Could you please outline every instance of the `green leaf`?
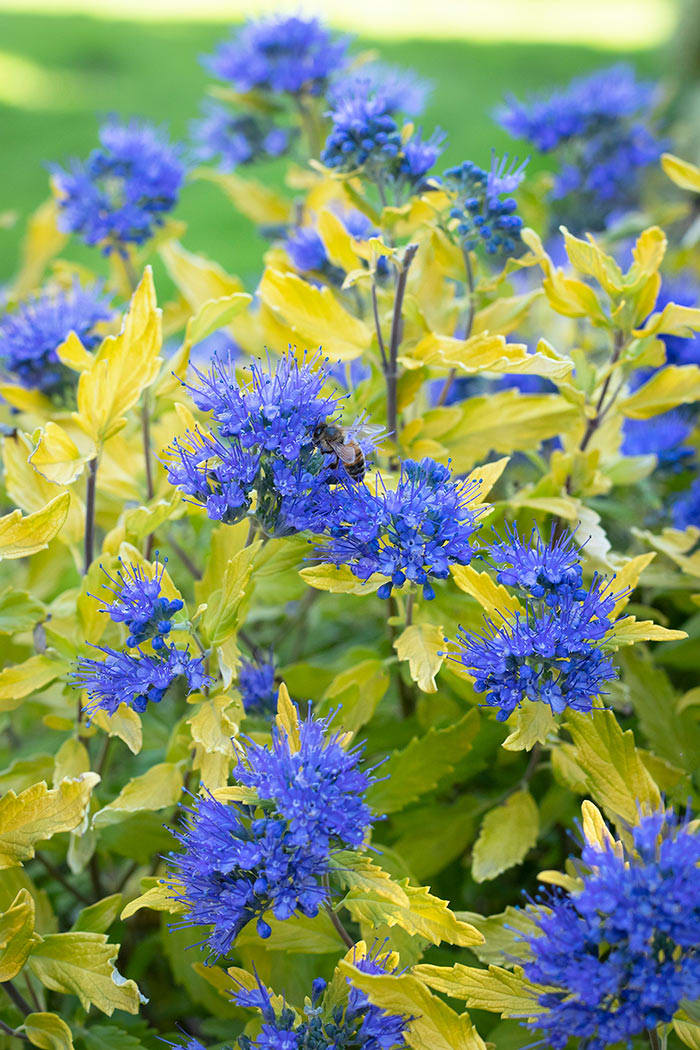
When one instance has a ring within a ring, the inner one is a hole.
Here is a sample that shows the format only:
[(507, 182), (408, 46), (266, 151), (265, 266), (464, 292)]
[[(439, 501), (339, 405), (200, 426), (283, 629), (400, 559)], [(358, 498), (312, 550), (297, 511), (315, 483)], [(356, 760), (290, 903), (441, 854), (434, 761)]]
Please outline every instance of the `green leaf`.
[(632, 731), (621, 729), (612, 711), (595, 709), (586, 715), (569, 710), (566, 725), (572, 736), (575, 750), (572, 758), (584, 774), (589, 793), (599, 802), (613, 820), (633, 825), (637, 823), (640, 805), (658, 809), (661, 803), (660, 793), (635, 745)]
[(34, 950), (29, 960), (29, 965), (36, 976), (45, 987), (53, 991), (77, 995), (84, 1009), (88, 1009), (91, 1004), (110, 1016), (116, 1008), (132, 1013), (139, 1011), (140, 993), (134, 981), (123, 979), (113, 965), (119, 950), (119, 945), (109, 943), (105, 935), (87, 932), (69, 932), (49, 935)]
[(25, 697), (39, 691), (62, 674), (66, 666), (60, 661), (43, 654), (35, 654), (22, 663), (4, 667), (0, 674), (0, 710), (10, 711), (16, 709)]
[(358, 663), (335, 676), (326, 689), (320, 710), (326, 712), (330, 707), (341, 706), (340, 718), (343, 728), (351, 732), (356, 732), (371, 719), (379, 702), (387, 691), (391, 678), (379, 659), (369, 659)]
[(345, 959), (339, 963), (339, 969), (351, 980), (352, 984), (366, 993), (371, 1002), (388, 1012), (411, 1018), (405, 1038), (409, 1046), (416, 1050), (486, 1050), (486, 1046), (466, 1014), (459, 1015), (441, 1000), (431, 994), (427, 988), (413, 974), (368, 974), (358, 969)]
[(34, 931), (35, 923), (35, 907), (33, 898), (27, 889), (21, 889), (8, 909), (0, 915), (0, 982), (9, 981), (17, 975), (24, 965), (32, 949), (41, 939)]
[(17, 634), (32, 629), (38, 621), (42, 619), (46, 611), (44, 604), (24, 590), (16, 590), (10, 586), (0, 593), (0, 634)]
[(335, 878), (348, 891), (342, 902), (357, 923), (367, 923), (375, 926), (387, 922), (388, 915), (395, 914), (397, 908), (410, 908), (409, 899), (404, 889), (366, 855), (347, 851), (340, 851), (331, 857), (330, 866)]
[(87, 1050), (143, 1050), (143, 1045), (137, 1037), (113, 1025), (94, 1025), (87, 1029), (83, 1029), (81, 1033), (81, 1039)]
[(30, 1042), (41, 1050), (73, 1050), (73, 1042), (71, 1030), (64, 1020), (54, 1013), (40, 1012), (27, 1015), (22, 1026)]
[[(265, 918), (272, 930), (270, 936), (265, 942), (265, 950), (273, 952), (288, 952), (292, 954), (337, 954), (343, 947), (343, 942), (326, 911), (322, 911), (314, 918), (298, 915), (283, 921), (275, 919), (271, 914), (266, 914)], [(236, 939), (236, 949), (255, 948), (260, 947), (260, 939), (255, 927), (255, 923), (251, 922), (241, 932)]]
[(120, 822), (127, 815), (145, 810), (156, 811), (179, 802), (183, 784), (183, 772), (178, 764), (165, 762), (154, 765), (145, 773), (129, 781), (114, 800), (95, 814), (92, 821), (93, 827), (98, 828)]
[(442, 627), (425, 623), (407, 626), (393, 644), (400, 661), (408, 661), (411, 678), (423, 692), (433, 693), (437, 691), (435, 676), (443, 663), (444, 633)]
[(540, 1012), (538, 997), (548, 989), (544, 986), (533, 984), (525, 979), (520, 968), (516, 967), (514, 972), (491, 964), (487, 970), (458, 964), (450, 968), (426, 964), (420, 964), (414, 968), (414, 973), (431, 987), (444, 994), (465, 1000), (468, 1007), (500, 1013), (502, 1017), (513, 1017), (532, 1016)]
[(489, 811), (484, 818), (478, 838), (473, 850), (472, 875), (477, 883), (492, 879), (504, 871), (521, 862), (536, 842), (539, 830), (539, 817), (536, 804), (527, 789), (513, 792), (504, 803)]
[(179, 900), (175, 899), (176, 888), (164, 880), (151, 877), (141, 880), (142, 893), (126, 905), (121, 914), (120, 918), (124, 920), (130, 917), (143, 907), (158, 911), (165, 911), (171, 914), (180, 914), (185, 912), (186, 908)]
[(384, 580), (382, 576), (375, 574), (366, 581), (362, 581), (352, 574), (348, 565), (337, 566), (326, 563), (317, 566), (310, 566), (299, 570), (299, 574), (306, 583), (315, 589), (335, 593), (362, 595), (374, 593)]
[(119, 915), (123, 897), (122, 893), (115, 893), (85, 908), (80, 912), (73, 925), (72, 930), (99, 933), (105, 933)]
[(456, 912), (457, 917), (473, 925), (484, 937), (484, 943), (472, 946), (471, 950), (482, 963), (509, 966), (514, 957), (524, 961), (530, 957), (529, 946), (522, 936), (536, 933), (537, 927), (532, 917), (523, 909), (509, 906), (501, 913), (486, 917), (472, 912)]
[(414, 738), (404, 749), (393, 752), (382, 768), (383, 779), (373, 784), (368, 793), (368, 800), (375, 812), (388, 814), (399, 811), (435, 787), (452, 772), (455, 766), (468, 752), (479, 728), (480, 720), (478, 712), (473, 709), (453, 725), (441, 729), (431, 728), (422, 738)]
[(88, 772), (77, 778), (62, 781), (56, 789), (50, 790), (44, 782), (36, 784), (17, 795), (11, 790), (0, 800), (0, 868), (11, 867), (33, 857), (35, 844), (63, 831), (72, 831), (83, 821), (93, 787), (100, 781), (96, 773)]
[(256, 541), (240, 551), (229, 560), (224, 571), (222, 585), (210, 594), (202, 623), (202, 628), (205, 636), (212, 645), (220, 644), (235, 632), (241, 616), (241, 607), (244, 600), (255, 557), (261, 547), (261, 541)]

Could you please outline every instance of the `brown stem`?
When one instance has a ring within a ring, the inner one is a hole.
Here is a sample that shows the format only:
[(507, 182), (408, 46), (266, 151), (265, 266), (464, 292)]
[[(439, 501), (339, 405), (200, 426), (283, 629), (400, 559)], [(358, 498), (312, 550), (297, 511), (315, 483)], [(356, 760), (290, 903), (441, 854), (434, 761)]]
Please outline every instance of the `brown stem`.
[(171, 548), (176, 555), (196, 581), (202, 578), (202, 572), (195, 564), (184, 549), (169, 535), (168, 541)]
[(18, 1039), (29, 1043), (28, 1037), (23, 1033), (16, 1031), (9, 1026), (4, 1021), (0, 1020), (0, 1030), (10, 1037)]
[(613, 353), (610, 360), (610, 372), (605, 380), (595, 408), (595, 415), (588, 420), (585, 432), (579, 447), (581, 452), (585, 451), (590, 441), (606, 415), (614, 400), (614, 397), (605, 405), (605, 400), (610, 384), (612, 376), (612, 368), (617, 362), (624, 347), (624, 334), (619, 330), (615, 332)]
[(346, 929), (339, 917), (333, 908), (330, 899), (330, 884), (328, 876), (324, 875), (322, 881), (328, 895), (324, 903), (325, 908), (331, 920), (334, 927), (347, 947), (352, 948), (355, 944), (354, 940)]
[(371, 293), (374, 319), (379, 348), (381, 354), (383, 371), (386, 373), (388, 366), (385, 346), (379, 316), (376, 284), (374, 278), (372, 282)]
[(652, 1050), (662, 1050), (662, 1046), (661, 1041), (659, 1038), (658, 1031), (655, 1029), (648, 1029), (647, 1032), (651, 1049)]
[[(474, 282), (474, 276), (469, 251), (465, 246), (463, 254), (465, 264), (466, 282), (468, 290), (468, 304), (464, 322), (464, 341), (468, 340), (471, 335), (475, 311), (474, 294), (475, 289)], [(452, 368), (448, 374), (439, 395), (437, 402), (438, 407), (444, 405), (456, 375), (456, 369)]]
[(411, 626), (413, 621), (414, 597), (413, 591), (410, 591), (407, 598), (406, 605), (406, 612), (405, 623), (406, 627)]
[(105, 894), (102, 886), (99, 867), (99, 863), (95, 853), (91, 858), (88, 866), (94, 894), (96, 900), (101, 900)]
[(53, 878), (74, 896), (77, 900), (85, 905), (91, 905), (91, 900), (69, 882), (62, 874), (56, 866), (41, 853), (38, 850), (35, 854), (35, 859), (41, 863)]
[(14, 985), (11, 980), (7, 980), (2, 985), (9, 997), (19, 1010), (25, 1016), (34, 1012), (31, 1006), (24, 997)]
[(395, 442), (399, 444), (397, 396), (398, 370), (397, 361), (399, 348), (402, 336), (402, 311), (409, 269), (418, 250), (417, 243), (411, 243), (405, 249), (402, 263), (397, 276), (388, 357), (388, 366), (385, 370), (385, 374), (387, 389), (387, 417), (389, 433), (393, 435)]

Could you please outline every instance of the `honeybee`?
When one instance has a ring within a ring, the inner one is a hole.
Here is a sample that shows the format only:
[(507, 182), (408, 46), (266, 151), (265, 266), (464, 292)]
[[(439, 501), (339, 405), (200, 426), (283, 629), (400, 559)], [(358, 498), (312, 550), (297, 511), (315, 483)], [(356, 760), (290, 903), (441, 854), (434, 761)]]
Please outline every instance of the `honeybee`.
[(333, 455), (335, 459), (332, 465), (335, 470), (341, 463), (349, 477), (357, 483), (363, 479), (366, 469), (365, 455), (357, 438), (376, 439), (382, 431), (381, 427), (368, 425), (361, 423), (348, 428), (332, 422), (324, 422), (316, 425), (312, 436), (314, 444), (325, 455)]

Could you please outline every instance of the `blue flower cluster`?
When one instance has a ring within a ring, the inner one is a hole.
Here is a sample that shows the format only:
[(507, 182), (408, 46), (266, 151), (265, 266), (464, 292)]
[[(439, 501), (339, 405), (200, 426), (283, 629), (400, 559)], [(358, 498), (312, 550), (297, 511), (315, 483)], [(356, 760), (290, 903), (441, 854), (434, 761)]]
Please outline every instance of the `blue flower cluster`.
[(680, 470), (694, 454), (694, 450), (691, 446), (684, 444), (690, 436), (693, 429), (693, 421), (685, 412), (674, 410), (643, 420), (625, 419), (623, 426), (623, 441), (620, 450), (627, 456), (656, 455), (659, 466), (674, 471)]
[(350, 71), (334, 79), (329, 88), (326, 97), (332, 109), (344, 97), (359, 95), (381, 94), (388, 112), (393, 113), (402, 112), (414, 117), (424, 110), (427, 99), (432, 89), (432, 84), (420, 78), (414, 71), (377, 62), (372, 62)]
[(420, 131), (415, 132), (404, 142), (397, 119), (395, 91), (386, 91), (381, 82), (358, 79), (346, 91), (337, 91), (333, 98), (329, 115), (332, 121), (332, 127), (321, 156), (322, 162), (329, 168), (342, 172), (364, 169), (369, 179), (377, 183), (383, 193), (387, 185), (391, 184), (397, 193), (404, 186), (412, 192), (422, 189), (426, 177), (442, 152), (445, 138), (444, 134), (437, 129), (429, 139), (423, 139)]
[[(123, 702), (138, 712), (143, 712), (149, 702), (159, 703), (170, 686), (179, 678), (184, 679), (188, 693), (201, 690), (209, 684), (202, 658), (193, 658), (187, 648), (181, 650), (171, 643), (166, 645), (165, 638), (172, 628), (172, 616), (184, 606), (180, 599), (170, 600), (161, 595), (161, 585), (165, 562), (160, 565), (156, 559), (154, 577), (149, 577), (138, 567), (128, 566), (118, 573), (118, 581), (108, 576), (117, 589), (110, 588), (115, 598), (110, 602), (103, 601), (107, 613), (114, 622), (124, 623), (129, 633), (126, 644), (130, 648), (136, 648), (138, 655), (107, 647), (94, 646), (104, 655), (104, 659), (80, 658), (71, 677), (72, 685), (86, 691), (91, 702), (86, 709), (89, 713), (101, 708), (112, 715)], [(139, 646), (150, 639), (154, 654), (144, 653)]]
[(71, 677), (72, 685), (86, 691), (91, 702), (85, 709), (90, 714), (99, 708), (113, 715), (122, 703), (142, 714), (148, 703), (159, 703), (171, 685), (179, 678), (184, 679), (188, 693), (199, 691), (208, 685), (209, 679), (205, 672), (203, 659), (191, 657), (187, 649), (181, 650), (172, 645), (165, 645), (154, 657), (137, 649), (140, 656), (106, 647), (94, 647), (104, 654), (104, 659), (81, 658)]
[(0, 320), (0, 359), (4, 368), (26, 388), (40, 390), (48, 395), (59, 396), (74, 382), (75, 373), (63, 366), (55, 352), (73, 330), (88, 350), (93, 350), (101, 338), (95, 327), (112, 317), (109, 301), (103, 294), (100, 285), (82, 288), (76, 278), (69, 289), (48, 289), (21, 302), (15, 311), (6, 313)]
[(532, 958), (523, 965), (528, 979), (552, 988), (540, 996), (541, 1013), (526, 1026), (543, 1031), (548, 1045), (561, 1050), (575, 1037), (583, 1050), (600, 1050), (618, 1043), (630, 1044), (631, 1038), (671, 1021), (683, 1000), (694, 1001), (700, 994), (700, 882), (698, 878), (700, 836), (670, 810), (641, 817), (638, 825), (631, 830), (632, 850), (609, 842), (603, 847), (586, 843), (581, 854), (586, 870), (581, 891), (551, 894), (537, 914), (538, 933), (527, 939)]
[(204, 108), (204, 116), (192, 124), (192, 133), (198, 158), (205, 162), (216, 161), (221, 170), (230, 171), (261, 159), (278, 157), (287, 152), (291, 143), (291, 134), (289, 129), (276, 126), (270, 121), (250, 114), (239, 114), (218, 103), (208, 101)]
[(632, 69), (622, 64), (571, 81), (567, 88), (547, 97), (535, 97), (524, 105), (512, 97), (497, 115), (500, 123), (515, 136), (527, 139), (542, 152), (557, 152), (561, 160), (560, 170), (554, 189), (554, 196), (559, 202), (558, 221), (565, 221), (573, 229), (604, 229), (611, 217), (635, 205), (639, 189), (640, 175), (644, 168), (656, 163), (663, 147), (645, 122), (653, 100), (654, 85), (637, 81)]
[(315, 18), (281, 14), (249, 21), (228, 40), (221, 44), (214, 54), (204, 59), (204, 64), (214, 75), (231, 84), (236, 91), (242, 93), (258, 91), (296, 95), (304, 94), (319, 95), (325, 87), (330, 77), (345, 66), (348, 38), (336, 38)]
[(264, 939), (272, 932), (262, 915), (269, 910), (281, 921), (299, 912), (313, 917), (328, 898), (324, 879), (329, 873), (329, 856), (335, 849), (360, 846), (373, 819), (364, 798), (372, 777), (358, 768), (362, 748), (344, 749), (337, 734), (329, 734), (327, 720), (314, 720), (310, 713), (299, 727), (299, 747), (295, 748), (285, 731), (273, 726), (271, 748), (249, 742), (245, 759), (238, 764), (236, 775), (243, 785), (253, 789), (257, 802), (224, 804), (211, 797), (201, 797), (187, 813), (185, 826), (178, 836), (185, 851), (171, 855), (174, 879), (182, 886), (180, 898), (190, 912), (185, 923), (212, 927), (206, 940), (211, 957), (226, 956), (241, 929), (252, 919), (257, 919), (257, 933)]
[(268, 717), (276, 712), (277, 700), (277, 689), (275, 679), (275, 663), (271, 660), (266, 662), (255, 663), (251, 662), (243, 662), (239, 668), (237, 683), (246, 714), (258, 714)]
[(185, 175), (185, 168), (180, 147), (169, 142), (163, 131), (146, 122), (134, 120), (123, 122), (112, 116), (99, 130), (100, 147), (93, 150), (86, 161), (73, 160), (67, 170), (55, 165), (51, 167), (60, 208), (59, 220), (63, 229), (79, 234), (88, 245), (101, 245), (105, 252), (116, 250), (123, 254), (128, 244), (141, 244), (150, 239), (177, 202)]
[(700, 478), (696, 478), (685, 492), (678, 496), (675, 500), (672, 507), (672, 516), (673, 524), (676, 528), (684, 530), (690, 526), (700, 528)]
[(481, 244), (489, 255), (511, 255), (520, 242), (520, 232), (524, 223), (517, 213), (517, 202), (510, 195), (501, 200), (503, 194), (511, 194), (522, 181), (527, 161), (517, 167), (517, 160), (509, 169), (507, 155), (498, 161), (494, 153), (490, 170), (486, 171), (468, 160), (444, 173), (444, 183), (457, 194), (457, 199), (450, 212), (452, 218), (457, 219), (457, 230), (466, 248), (473, 250)]
[(180, 599), (169, 600), (161, 594), (161, 585), (167, 557), (159, 564), (157, 551), (153, 577), (148, 577), (140, 566), (129, 565), (118, 571), (116, 580), (103, 570), (114, 587), (104, 584), (104, 588), (113, 592), (114, 600), (109, 602), (97, 597), (104, 605), (103, 612), (107, 612), (114, 622), (124, 622), (130, 633), (126, 642), (127, 647), (137, 647), (150, 638), (154, 650), (162, 649), (165, 643), (163, 638), (172, 630), (172, 616), (183, 608), (184, 602)]
[(588, 588), (583, 588), (579, 562), (580, 548), (571, 536), (553, 536), (546, 545), (535, 528), (527, 545), (513, 528), (507, 535), (506, 541), (493, 544), (489, 551), (496, 564), (502, 566), (498, 575), (499, 581), (516, 587), (525, 601), (525, 613), (504, 617), (498, 625), (486, 619), (487, 633), (480, 637), (461, 629), (458, 635), (458, 650), (449, 655), (465, 667), (474, 678), (476, 691), (485, 693), (486, 705), (498, 708), (497, 719), (502, 722), (526, 699), (548, 704), (553, 712), (558, 713), (569, 707), (581, 711), (589, 711), (604, 685), (616, 676), (612, 659), (601, 650), (601, 643), (613, 622), (614, 607), (620, 595), (611, 593), (606, 582), (595, 576)]
[[(238, 384), (232, 361), (216, 357), (207, 373), (195, 371), (199, 384), (188, 387), (198, 408), (212, 414), (218, 433), (198, 430), (174, 442), (167, 451), (165, 466), (170, 481), (207, 510), (209, 517), (231, 523), (241, 520), (250, 509), (255, 492), (255, 519), (267, 535), (285, 535), (304, 530), (323, 531), (331, 512), (339, 475), (327, 456), (317, 448), (316, 431), (337, 412), (339, 397), (323, 392), (328, 379), (326, 364), (319, 357), (303, 358), (301, 364), (291, 352), (266, 371), (258, 362), (251, 365), (251, 379), (247, 385)], [(357, 437), (366, 456), (372, 451), (372, 441)]]
[[(341, 284), (344, 278), (344, 271), (333, 266), (328, 258), (325, 245), (317, 229), (311, 225), (297, 227), (291, 231), (284, 243), (284, 247), (295, 269), (303, 273), (318, 272), (334, 283)], [(379, 236), (379, 232), (365, 215), (356, 209), (341, 209), (336, 212), (349, 235), (358, 240), (366, 240), (374, 236)], [(380, 276), (389, 270), (385, 257), (381, 257), (377, 264), (377, 271)]]
[(450, 564), (468, 564), (473, 556), (471, 538), (477, 527), (483, 509), (470, 507), (478, 493), (479, 483), (454, 482), (448, 468), (428, 458), (418, 462), (410, 460), (403, 461), (396, 489), (390, 491), (379, 478), (374, 487), (360, 486), (353, 490), (351, 499), (337, 501), (334, 516), (326, 528), (331, 538), (315, 552), (320, 559), (339, 565), (348, 565), (355, 576), (365, 582), (375, 573), (387, 578), (376, 593), (383, 598), (389, 597), (393, 587), (401, 587), (406, 580), (421, 586), (424, 598), (433, 599), (434, 591), (431, 580), (448, 578)]
[[(307, 1047), (316, 1050), (397, 1050), (406, 1046), (404, 1035), (409, 1021), (401, 1015), (391, 1013), (371, 1004), (367, 996), (349, 981), (350, 985), (346, 1003), (324, 1008), (323, 1000), (326, 984), (325, 979), (319, 978), (313, 982), (312, 993), (304, 1009), (304, 1018), (298, 1018), (294, 1011), (285, 1006), (279, 1012), (274, 1009), (269, 992), (261, 983), (255, 989), (241, 989), (234, 994), (233, 1000), (238, 1006), (258, 1009), (264, 1018), (260, 1036), (254, 1039), (244, 1035), (239, 1038), (240, 1050), (302, 1050)], [(386, 958), (382, 959), (376, 949), (373, 955), (355, 961), (355, 966), (363, 972), (373, 974), (387, 973)]]

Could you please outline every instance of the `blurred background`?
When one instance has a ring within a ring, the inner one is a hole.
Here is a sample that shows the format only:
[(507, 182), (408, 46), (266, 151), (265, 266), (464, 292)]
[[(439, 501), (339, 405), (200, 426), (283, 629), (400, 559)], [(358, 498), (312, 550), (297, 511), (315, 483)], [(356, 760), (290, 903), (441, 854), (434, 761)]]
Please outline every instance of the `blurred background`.
[[(98, 120), (107, 113), (140, 114), (168, 124), (173, 135), (183, 137), (197, 112), (208, 81), (198, 57), (212, 50), (232, 23), (261, 12), (283, 9), (321, 14), (332, 25), (357, 35), (356, 48), (381, 47), (383, 60), (410, 67), (435, 85), (423, 120), (428, 130), (438, 124), (448, 133), (447, 165), (469, 158), (487, 167), (491, 149), (512, 151), (512, 140), (492, 119), (493, 108), (510, 92), (520, 96), (566, 82), (572, 77), (621, 59), (632, 64), (640, 75), (663, 79), (668, 93), (690, 95), (697, 81), (700, 58), (700, 0), (401, 0), (324, 0), (314, 3), (277, 3), (264, 0), (11, 0), (0, 0), (0, 281), (14, 270), (18, 245), (27, 215), (48, 195), (47, 162), (87, 155), (94, 144)], [(255, 272), (263, 245), (247, 220), (231, 211), (213, 185), (200, 181), (186, 187), (178, 213), (191, 227), (185, 239), (188, 248), (205, 251), (245, 279)], [(691, 104), (684, 112), (698, 113)]]

